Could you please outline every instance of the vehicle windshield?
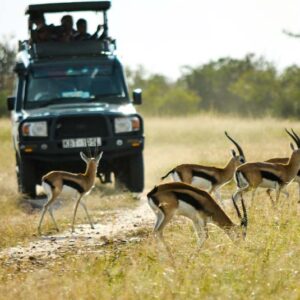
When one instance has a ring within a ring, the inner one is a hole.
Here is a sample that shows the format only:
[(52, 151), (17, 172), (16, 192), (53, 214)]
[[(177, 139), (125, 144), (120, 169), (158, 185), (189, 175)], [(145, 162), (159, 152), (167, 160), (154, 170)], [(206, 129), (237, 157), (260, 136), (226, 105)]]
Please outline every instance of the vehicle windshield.
[(38, 67), (32, 70), (28, 76), (25, 101), (25, 108), (34, 108), (43, 107), (54, 104), (79, 103), (93, 102), (106, 103), (122, 103), (128, 101), (126, 95), (123, 79), (121, 73), (116, 70), (112, 64), (107, 64), (97, 65), (92, 65), (60, 66), (42, 67)]

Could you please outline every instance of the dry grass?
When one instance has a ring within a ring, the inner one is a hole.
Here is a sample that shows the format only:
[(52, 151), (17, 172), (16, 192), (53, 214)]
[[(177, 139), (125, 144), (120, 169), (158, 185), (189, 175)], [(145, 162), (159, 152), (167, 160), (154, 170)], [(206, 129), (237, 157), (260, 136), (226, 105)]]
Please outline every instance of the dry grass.
[[(283, 198), (275, 211), (271, 206), (264, 192), (259, 193), (249, 212), (249, 229), (246, 241), (235, 245), (216, 227), (210, 226), (210, 238), (201, 249), (197, 248), (193, 230), (188, 221), (174, 223), (166, 229), (166, 239), (172, 251), (174, 263), (161, 246), (157, 245), (147, 230), (141, 242), (122, 245), (112, 245), (99, 249), (99, 253), (81, 255), (67, 254), (64, 258), (48, 264), (35, 265), (31, 262), (22, 266), (12, 266), (0, 269), (0, 298), (11, 299), (181, 299), (300, 299), (300, 230), (299, 209), (297, 202), (298, 193), (294, 184), (288, 188), (291, 195), (288, 202)], [(210, 115), (199, 115), (188, 118), (146, 118), (146, 144), (145, 157), (147, 190), (159, 181), (159, 178), (177, 164), (185, 162), (204, 163), (224, 165), (230, 157), (229, 151), (232, 146), (222, 132), (226, 130), (241, 143), (249, 161), (262, 160), (276, 156), (286, 156), (290, 154), (289, 139), (282, 129), (292, 127), (300, 133), (300, 123), (273, 119), (243, 120), (236, 118), (223, 118)], [(0, 219), (1, 248), (33, 237), (39, 214), (28, 215), (18, 204), (14, 174), (14, 164), (9, 135), (9, 125), (7, 120), (0, 120), (2, 147), (0, 165)], [(87, 201), (93, 212), (125, 204), (127, 206), (135, 205), (128, 194), (122, 199), (118, 196), (105, 196), (101, 202), (95, 193)], [(60, 224), (67, 226), (70, 219), (57, 212)], [(225, 197), (229, 196), (235, 187), (231, 184), (222, 191)], [(228, 213), (236, 220), (233, 210)], [(114, 205), (108, 197), (115, 197)]]

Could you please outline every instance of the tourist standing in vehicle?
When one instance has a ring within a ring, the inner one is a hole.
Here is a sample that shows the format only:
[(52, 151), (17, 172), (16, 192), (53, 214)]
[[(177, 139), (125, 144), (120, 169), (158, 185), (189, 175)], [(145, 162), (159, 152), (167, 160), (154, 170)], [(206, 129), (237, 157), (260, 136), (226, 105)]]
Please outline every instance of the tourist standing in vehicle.
[(81, 18), (76, 23), (77, 31), (74, 37), (75, 40), (94, 40), (98, 38), (98, 34), (102, 27), (104, 26), (98, 24), (96, 32), (92, 35), (87, 32), (87, 24), (86, 20)]
[(66, 41), (74, 40), (74, 35), (75, 37), (76, 32), (73, 28), (73, 17), (70, 15), (64, 15), (61, 20), (60, 33), (60, 35), (59, 40), (68, 42)]
[(31, 29), (33, 24), (34, 26), (35, 24), (35, 30), (34, 28), (31, 32), (31, 41), (32, 43), (49, 41), (52, 37), (51, 26), (47, 26), (45, 20), (44, 15), (41, 13), (35, 13), (37, 14), (32, 14), (29, 20), (30, 24), (29, 24)]

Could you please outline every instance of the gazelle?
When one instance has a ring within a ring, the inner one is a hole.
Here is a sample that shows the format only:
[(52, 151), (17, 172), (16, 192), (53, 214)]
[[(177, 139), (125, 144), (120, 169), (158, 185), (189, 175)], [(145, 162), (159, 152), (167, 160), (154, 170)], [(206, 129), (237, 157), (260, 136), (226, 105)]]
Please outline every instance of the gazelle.
[(89, 158), (82, 152), (80, 152), (80, 156), (86, 164), (86, 170), (84, 174), (80, 173), (73, 173), (62, 171), (52, 171), (42, 177), (42, 185), (47, 195), (47, 201), (43, 208), (39, 224), (38, 229), (39, 234), (41, 234), (41, 225), (45, 214), (47, 210), (48, 210), (51, 217), (55, 226), (57, 231), (59, 231), (58, 227), (53, 215), (51, 207), (50, 207), (65, 188), (71, 188), (78, 194), (78, 198), (76, 202), (73, 216), (72, 227), (72, 232), (74, 232), (74, 228), (75, 218), (79, 202), (84, 209), (92, 229), (94, 228), (93, 224), (89, 215), (85, 204), (80, 201), (82, 197), (86, 195), (91, 191), (94, 186), (95, 179), (99, 162), (104, 152), (97, 154), (97, 146), (93, 157), (91, 157), (91, 153), (89, 147)]
[[(286, 158), (273, 158), (265, 161), (267, 162), (274, 163), (278, 163), (287, 164), (289, 159), (290, 158), (284, 157)], [(300, 203), (300, 170), (298, 170), (297, 175), (294, 179), (294, 183), (295, 181), (298, 185), (299, 193), (298, 203)], [(299, 136), (295, 133), (293, 129), (291, 129), (292, 133), (286, 130), (286, 131), (292, 138), (296, 143), (299, 138)]]
[[(262, 162), (246, 163), (238, 167), (235, 174), (235, 178), (237, 183), (237, 190), (233, 196), (233, 201), (236, 202), (239, 196), (241, 196), (246, 191), (252, 189), (252, 202), (254, 198), (257, 187), (266, 188), (271, 200), (273, 205), (275, 204), (270, 194), (271, 190), (276, 190), (276, 202), (278, 202), (279, 196), (281, 191), (294, 179), (298, 172), (300, 167), (300, 138), (293, 137), (294, 141), (296, 142), (297, 148), (295, 148), (291, 142), (291, 147), (293, 151), (290, 158), (286, 164), (280, 163)], [(290, 133), (286, 130), (290, 135)]]
[(235, 150), (232, 149), (232, 158), (228, 162), (224, 168), (215, 167), (211, 166), (207, 166), (194, 164), (181, 164), (170, 171), (164, 176), (160, 178), (163, 180), (171, 174), (174, 181), (187, 183), (202, 189), (210, 193), (214, 192), (217, 198), (223, 206), (221, 198), (220, 188), (231, 181), (234, 175), (234, 173), (237, 167), (245, 162), (245, 156), (241, 147), (233, 138), (229, 136), (227, 132), (225, 131), (226, 136), (236, 147), (239, 153), (239, 155), (236, 154)]
[(154, 234), (163, 241), (163, 230), (173, 217), (175, 214), (182, 215), (192, 220), (198, 239), (199, 247), (203, 244), (205, 240), (208, 236), (207, 223), (212, 222), (224, 230), (230, 238), (234, 240), (242, 235), (246, 237), (247, 221), (247, 213), (242, 199), (243, 217), (239, 214), (241, 221), (241, 225), (236, 225), (227, 215), (214, 199), (206, 192), (190, 185), (180, 182), (171, 182), (154, 187), (147, 195), (149, 204), (156, 216), (156, 222), (154, 228)]

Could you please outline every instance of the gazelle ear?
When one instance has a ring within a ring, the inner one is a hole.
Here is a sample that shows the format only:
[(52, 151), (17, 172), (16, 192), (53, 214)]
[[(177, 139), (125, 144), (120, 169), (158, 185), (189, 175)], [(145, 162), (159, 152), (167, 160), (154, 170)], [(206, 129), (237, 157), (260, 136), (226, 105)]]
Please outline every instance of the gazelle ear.
[(99, 153), (95, 158), (98, 163), (102, 157), (103, 153), (103, 151)]
[(235, 157), (236, 157), (236, 153), (234, 149), (231, 149), (232, 156)]
[(87, 163), (88, 161), (88, 159), (86, 155), (82, 152), (80, 152), (80, 155), (84, 162)]
[(290, 143), (290, 146), (293, 151), (295, 150), (295, 148), (293, 144), (294, 143)]

